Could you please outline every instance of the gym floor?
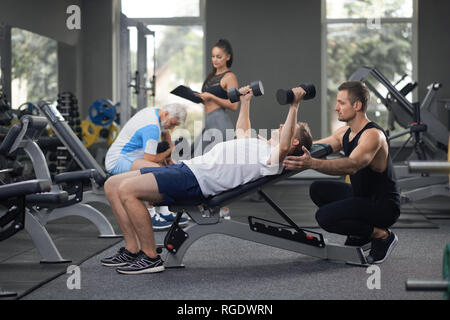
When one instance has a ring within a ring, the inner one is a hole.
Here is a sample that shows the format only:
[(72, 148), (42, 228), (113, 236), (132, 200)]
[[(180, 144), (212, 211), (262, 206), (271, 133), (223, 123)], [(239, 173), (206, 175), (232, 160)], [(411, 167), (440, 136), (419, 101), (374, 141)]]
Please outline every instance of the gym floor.
[[(59, 277), (48, 278), (47, 283), (21, 298), (26, 300), (45, 299), (129, 299), (133, 300), (150, 299), (190, 300), (194, 299), (217, 300), (239, 299), (250, 300), (336, 299), (340, 300), (401, 299), (442, 299), (442, 293), (420, 292), (406, 292), (405, 285), (406, 279), (442, 279), (442, 257), (445, 244), (450, 243), (450, 198), (434, 198), (404, 208), (402, 216), (393, 229), (399, 238), (399, 243), (387, 261), (380, 265), (380, 289), (369, 289), (367, 285), (370, 274), (366, 268), (318, 259), (223, 235), (209, 235), (197, 241), (188, 251), (183, 262), (186, 267), (182, 269), (168, 269), (162, 273), (150, 275), (126, 276), (118, 274), (114, 269), (101, 266), (100, 259), (113, 254), (123, 245), (122, 241), (80, 263), (81, 278), (80, 289), (68, 290), (67, 283), (70, 275), (62, 272)], [(315, 228), (314, 214), (315, 208), (307, 196), (308, 182), (295, 180), (268, 187), (267, 193), (301, 226)], [(243, 221), (250, 215), (277, 220), (268, 205), (246, 198), (230, 206), (233, 219)], [(344, 243), (345, 237), (322, 232), (332, 242)], [(162, 243), (165, 232), (156, 232), (157, 243)], [(2, 272), (7, 270), (8, 260), (3, 260), (0, 264)], [(30, 269), (38, 264), (29, 262)], [(52, 225), (51, 230), (57, 230), (57, 225)], [(70, 247), (65, 247), (64, 256), (68, 251)], [(436, 219), (426, 218), (432, 214)], [(90, 241), (86, 236), (81, 241)], [(41, 270), (51, 266), (43, 265)], [(91, 242), (97, 241), (91, 237)]]

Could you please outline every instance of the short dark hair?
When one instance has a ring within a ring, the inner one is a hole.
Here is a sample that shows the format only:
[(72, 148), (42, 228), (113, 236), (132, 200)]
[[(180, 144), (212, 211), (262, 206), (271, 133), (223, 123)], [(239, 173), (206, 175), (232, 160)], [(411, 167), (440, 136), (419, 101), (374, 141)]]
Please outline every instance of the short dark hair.
[(299, 128), (298, 136), (296, 137), (299, 141), (299, 146), (298, 144), (290, 155), (298, 156), (303, 154), (302, 146), (305, 146), (309, 151), (311, 148), (313, 140), (311, 132), (309, 127), (307, 123), (303, 122), (298, 122)]
[(359, 81), (348, 81), (343, 83), (338, 87), (338, 91), (347, 90), (350, 101), (353, 105), (356, 101), (360, 101), (362, 104), (362, 112), (366, 112), (369, 100), (370, 100), (370, 93), (366, 86), (363, 82)]

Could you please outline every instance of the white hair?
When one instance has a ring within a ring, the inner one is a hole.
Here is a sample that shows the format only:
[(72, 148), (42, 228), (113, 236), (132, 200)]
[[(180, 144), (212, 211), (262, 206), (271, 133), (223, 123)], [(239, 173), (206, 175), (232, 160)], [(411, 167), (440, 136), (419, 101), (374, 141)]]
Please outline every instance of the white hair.
[(187, 110), (186, 112), (187, 107), (185, 105), (178, 103), (172, 103), (170, 104), (164, 105), (162, 108), (163, 111), (167, 111), (168, 113), (168, 117), (171, 118), (178, 118), (179, 120), (179, 125), (182, 126), (184, 125), (187, 115)]

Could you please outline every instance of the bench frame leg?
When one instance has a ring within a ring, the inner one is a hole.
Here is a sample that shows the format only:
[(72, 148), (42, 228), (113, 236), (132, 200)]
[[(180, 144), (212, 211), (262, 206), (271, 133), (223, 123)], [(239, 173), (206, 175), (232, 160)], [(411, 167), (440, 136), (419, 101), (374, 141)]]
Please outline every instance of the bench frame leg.
[(41, 223), (39, 219), (34, 215), (27, 210), (25, 220), (25, 229), (31, 237), (33, 242), (35, 246), (39, 252), (41, 257), (41, 263), (67, 263), (72, 261), (63, 258), (60, 253), (46, 229)]
[(59, 208), (53, 209), (49, 214), (40, 215), (40, 220), (44, 225), (51, 221), (66, 217), (75, 216), (81, 217), (86, 219), (93, 223), (98, 229), (100, 238), (117, 238), (122, 236), (116, 234), (111, 224), (101, 212), (93, 207), (87, 204), (82, 203), (78, 203), (70, 206)]
[(221, 234), (238, 238), (298, 253), (322, 259), (334, 260), (356, 265), (366, 266), (367, 262), (361, 248), (346, 246), (330, 243), (325, 240), (325, 246), (321, 248), (286, 239), (273, 236), (252, 231), (248, 224), (243, 223), (230, 220), (222, 220), (214, 224), (202, 225), (196, 224), (188, 227), (184, 230), (189, 236), (178, 249), (176, 253), (172, 253), (168, 252), (165, 258), (165, 266), (168, 268), (174, 268), (183, 267), (182, 263), (184, 256), (191, 245), (196, 241), (204, 236), (211, 234)]

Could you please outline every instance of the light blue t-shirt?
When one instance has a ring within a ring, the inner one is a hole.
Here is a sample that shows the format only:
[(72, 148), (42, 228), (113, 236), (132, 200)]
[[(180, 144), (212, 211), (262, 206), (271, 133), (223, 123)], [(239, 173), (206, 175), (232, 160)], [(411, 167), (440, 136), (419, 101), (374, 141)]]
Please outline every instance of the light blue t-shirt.
[(113, 169), (118, 161), (125, 156), (132, 159), (144, 158), (144, 153), (156, 155), (158, 142), (161, 134), (160, 119), (157, 108), (153, 107), (147, 107), (138, 112), (128, 121), (120, 131), (118, 136), (109, 149), (105, 158), (105, 169), (109, 172)]

